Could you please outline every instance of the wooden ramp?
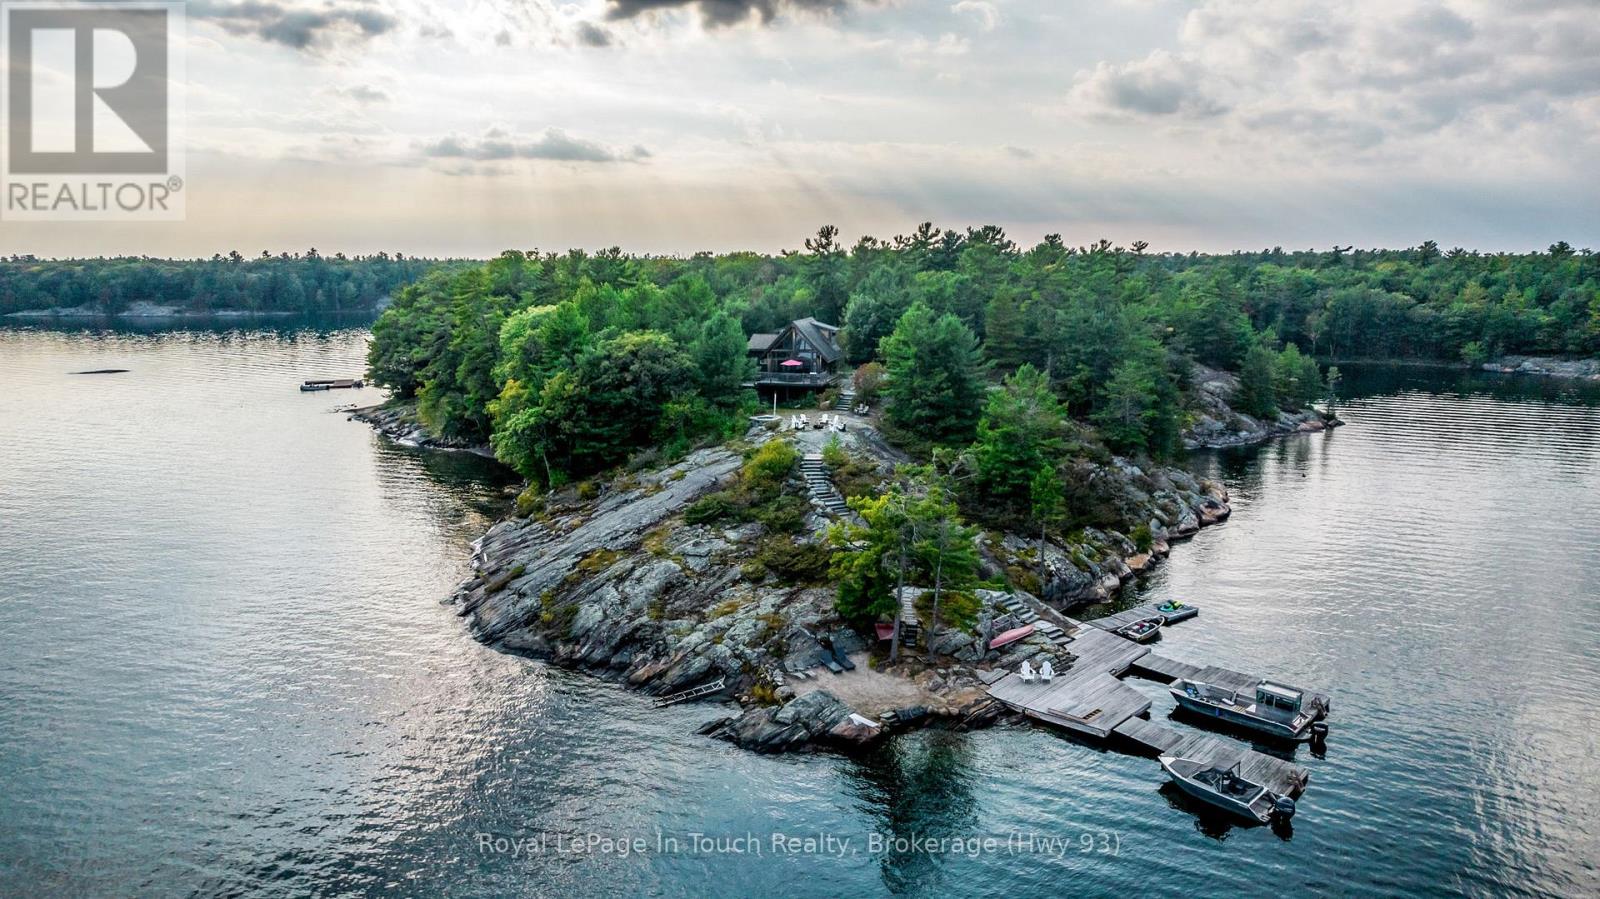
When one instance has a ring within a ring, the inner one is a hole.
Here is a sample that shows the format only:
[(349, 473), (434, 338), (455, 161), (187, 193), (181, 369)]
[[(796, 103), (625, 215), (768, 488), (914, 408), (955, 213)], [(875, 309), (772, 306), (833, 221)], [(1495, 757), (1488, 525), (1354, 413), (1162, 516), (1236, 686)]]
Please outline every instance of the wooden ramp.
[(1296, 798), (1304, 789), (1309, 780), (1309, 771), (1284, 760), (1247, 748), (1225, 738), (1201, 733), (1184, 733), (1158, 722), (1136, 717), (1125, 720), (1114, 727), (1114, 732), (1146, 749), (1162, 754), (1194, 759), (1208, 764), (1226, 767), (1239, 763), (1241, 775), (1247, 779), (1261, 784), (1275, 793)]
[(1108, 737), (1118, 724), (1148, 711), (1152, 702), (1143, 694), (1117, 679), (1133, 662), (1149, 651), (1145, 647), (1096, 628), (1082, 628), (1063, 647), (1077, 657), (1068, 671), (1058, 673), (1051, 682), (1024, 682), (1016, 673), (1008, 674), (989, 688), (989, 696), (1029, 717), (1102, 739)]

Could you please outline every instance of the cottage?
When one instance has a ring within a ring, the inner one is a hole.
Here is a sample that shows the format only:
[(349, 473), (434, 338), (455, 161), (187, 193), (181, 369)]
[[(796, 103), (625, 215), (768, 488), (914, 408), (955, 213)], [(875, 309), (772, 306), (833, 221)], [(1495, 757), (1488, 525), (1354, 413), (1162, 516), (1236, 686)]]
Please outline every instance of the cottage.
[(838, 342), (839, 327), (809, 317), (793, 321), (777, 333), (755, 334), (749, 338), (748, 353), (757, 362), (755, 386), (759, 388), (775, 388), (824, 389), (832, 383), (843, 354)]

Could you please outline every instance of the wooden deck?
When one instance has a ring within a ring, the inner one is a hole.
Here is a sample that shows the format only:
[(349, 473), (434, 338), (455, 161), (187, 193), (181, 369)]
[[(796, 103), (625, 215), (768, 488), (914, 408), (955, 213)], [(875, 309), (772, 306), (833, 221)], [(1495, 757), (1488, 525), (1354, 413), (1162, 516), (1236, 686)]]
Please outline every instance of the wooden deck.
[(1077, 657), (1069, 670), (1057, 673), (1051, 682), (1023, 682), (1015, 673), (1009, 674), (988, 689), (990, 696), (1029, 717), (1102, 739), (1108, 737), (1118, 724), (1148, 711), (1152, 702), (1143, 694), (1117, 679), (1139, 658), (1149, 652), (1147, 648), (1097, 628), (1081, 628), (1063, 647)]
[(1210, 764), (1227, 767), (1239, 762), (1242, 777), (1258, 783), (1277, 794), (1297, 797), (1305, 788), (1311, 774), (1306, 769), (1283, 760), (1242, 746), (1226, 738), (1202, 733), (1185, 733), (1161, 723), (1142, 718), (1130, 718), (1120, 723), (1114, 730), (1116, 734), (1146, 749), (1162, 754), (1194, 759)]

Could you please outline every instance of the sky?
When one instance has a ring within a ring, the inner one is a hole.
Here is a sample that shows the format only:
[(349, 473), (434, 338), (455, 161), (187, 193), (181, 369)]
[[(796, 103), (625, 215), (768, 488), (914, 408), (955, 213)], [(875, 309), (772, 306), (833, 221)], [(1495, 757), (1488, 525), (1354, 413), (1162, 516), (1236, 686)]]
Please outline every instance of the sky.
[(946, 228), (996, 223), (1025, 245), (1057, 232), (1070, 243), (1148, 241), (1154, 251), (1411, 246), (1426, 240), (1484, 250), (1539, 250), (1558, 240), (1600, 247), (1600, 0), (1188, 0), (586, 0), (564, 4), (540, 0), (190, 0), (186, 40), (187, 220), (175, 223), (0, 223), (0, 254), (193, 256), (271, 250), (484, 257), (506, 249), (605, 248), (657, 253), (798, 248), (822, 224), (838, 225), (846, 239), (907, 233), (924, 220)]

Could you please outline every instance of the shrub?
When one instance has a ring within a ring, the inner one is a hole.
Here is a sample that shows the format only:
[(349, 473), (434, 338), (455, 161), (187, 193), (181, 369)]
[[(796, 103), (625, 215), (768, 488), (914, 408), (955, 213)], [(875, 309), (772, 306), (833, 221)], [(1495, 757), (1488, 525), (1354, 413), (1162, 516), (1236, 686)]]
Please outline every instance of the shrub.
[(760, 507), (755, 513), (756, 520), (760, 522), (770, 531), (776, 533), (795, 534), (804, 530), (807, 515), (810, 510), (810, 503), (802, 497), (783, 495)]
[(774, 439), (762, 444), (745, 464), (742, 473), (743, 482), (749, 488), (760, 493), (771, 493), (780, 489), (785, 479), (798, 461), (799, 455), (796, 449), (786, 440)]
[(829, 440), (823, 449), (822, 456), (825, 463), (831, 468), (841, 468), (849, 462), (849, 456), (836, 433)]
[(728, 492), (718, 492), (704, 496), (689, 506), (684, 513), (685, 522), (692, 525), (714, 522), (732, 516), (736, 507), (733, 497)]
[(1140, 553), (1148, 553), (1153, 545), (1153, 533), (1147, 522), (1135, 527), (1131, 532), (1130, 537)]
[(787, 583), (800, 584), (816, 584), (826, 581), (832, 551), (824, 545), (776, 535), (763, 541), (755, 557), (755, 561)]
[(519, 493), (516, 499), (516, 511), (519, 516), (525, 518), (531, 517), (544, 511), (546, 507), (546, 500), (544, 495), (534, 487), (530, 485)]
[(875, 362), (870, 362), (857, 368), (853, 376), (853, 383), (857, 402), (869, 404), (876, 400), (885, 380), (886, 371), (883, 365)]

